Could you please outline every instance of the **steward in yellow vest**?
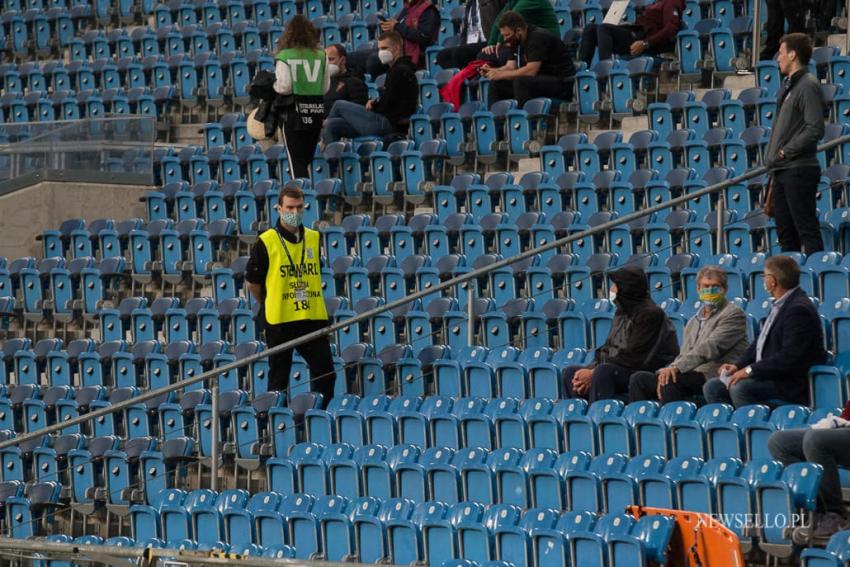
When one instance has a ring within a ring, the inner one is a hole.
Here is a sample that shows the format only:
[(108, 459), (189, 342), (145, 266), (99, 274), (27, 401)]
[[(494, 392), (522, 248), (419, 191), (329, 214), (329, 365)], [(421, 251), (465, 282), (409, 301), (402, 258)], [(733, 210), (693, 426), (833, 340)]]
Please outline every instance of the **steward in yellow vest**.
[[(265, 323), (266, 342), (269, 348), (313, 332), (328, 325), (328, 317), (322, 290), (320, 255), (320, 233), (303, 226), (304, 196), (298, 186), (286, 186), (281, 193), (277, 207), (280, 219), (276, 226), (263, 232), (254, 246), (246, 268), (245, 277), (249, 290), (262, 307), (261, 313)], [(310, 390), (322, 393), (325, 405), (333, 395), (335, 372), (328, 336), (324, 336), (296, 347), (310, 368), (311, 378)], [(292, 358), (292, 349), (269, 357), (270, 369), (268, 389), (288, 392)]]

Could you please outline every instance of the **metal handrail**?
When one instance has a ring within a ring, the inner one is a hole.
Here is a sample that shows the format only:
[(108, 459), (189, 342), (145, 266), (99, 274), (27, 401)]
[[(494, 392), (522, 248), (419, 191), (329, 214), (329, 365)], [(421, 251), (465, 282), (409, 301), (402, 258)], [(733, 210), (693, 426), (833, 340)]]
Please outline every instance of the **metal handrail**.
[[(329, 326), (190, 378), (183, 379), (170, 385), (143, 393), (137, 396), (62, 422), (0, 442), (0, 450), (36, 439), (107, 415), (184, 388), (205, 380), (216, 380), (233, 370), (306, 343), (386, 312), (391, 311), (418, 299), (466, 281), (476, 279), (492, 271), (503, 268), (541, 253), (633, 221), (656, 212), (717, 192), (728, 187), (763, 175), (768, 172), (767, 168), (760, 166), (734, 178), (728, 179), (648, 208), (630, 213), (594, 227), (528, 250), (516, 256), (500, 260), (489, 265), (457, 276), (426, 289), (422, 290)], [(833, 139), (817, 148), (820, 152), (845, 143), (850, 143), (850, 134)], [(217, 451), (213, 451), (213, 457), (217, 456)], [(722, 225), (717, 229), (722, 232)], [(213, 419), (213, 425), (218, 421)]]

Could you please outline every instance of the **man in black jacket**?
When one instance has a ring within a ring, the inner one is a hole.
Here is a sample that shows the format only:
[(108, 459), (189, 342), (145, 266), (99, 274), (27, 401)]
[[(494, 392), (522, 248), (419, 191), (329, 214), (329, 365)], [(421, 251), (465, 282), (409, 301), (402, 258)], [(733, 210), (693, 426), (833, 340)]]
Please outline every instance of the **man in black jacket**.
[(786, 256), (772, 256), (766, 260), (763, 275), (765, 288), (774, 299), (772, 308), (760, 331), (757, 341), (751, 344), (735, 364), (727, 364), (720, 367), (721, 377), (709, 380), (704, 386), (703, 392), (708, 403), (730, 402), (736, 407), (752, 404), (762, 404), (772, 400), (795, 404), (808, 405), (808, 371), (811, 366), (825, 363), (827, 355), (824, 346), (823, 332), (817, 309), (803, 290), (799, 288), (800, 269), (794, 259)]
[(596, 350), (594, 361), (589, 367), (571, 366), (566, 368), (563, 375), (564, 390), (568, 397), (586, 397), (591, 403), (598, 400), (625, 396), (628, 392), (630, 375), (637, 371), (655, 371), (669, 364), (679, 352), (675, 331), (663, 311), (650, 299), (648, 280), (644, 271), (637, 267), (624, 267), (610, 274), (611, 281), (610, 294), (617, 308), (606, 342)]
[(327, 115), (337, 100), (343, 100), (363, 105), (368, 101), (368, 89), (362, 79), (352, 74), (347, 67), (347, 53), (345, 47), (341, 44), (333, 44), (324, 49), (331, 74), (330, 88), (324, 96), (325, 111)]
[(778, 62), (781, 71), (786, 77), (777, 95), (777, 110), (764, 156), (764, 165), (770, 170), (772, 189), (771, 203), (775, 217), (778, 238), (782, 251), (802, 251), (808, 255), (824, 249), (817, 212), (817, 189), (820, 176), (820, 166), (817, 155), (817, 144), (824, 134), (824, 106), (818, 79), (807, 72), (807, 66), (813, 50), (811, 40), (805, 34), (795, 33), (783, 36), (780, 44)]
[(378, 100), (368, 100), (365, 106), (342, 100), (335, 102), (325, 122), (323, 139), (326, 144), (345, 138), (352, 138), (360, 136), (384, 136), (396, 132), (403, 132), (407, 130), (410, 116), (416, 111), (419, 89), (414, 67), (410, 59), (402, 54), (403, 44), (401, 36), (395, 32), (387, 32), (379, 37), (379, 54), (390, 66), (385, 83)]

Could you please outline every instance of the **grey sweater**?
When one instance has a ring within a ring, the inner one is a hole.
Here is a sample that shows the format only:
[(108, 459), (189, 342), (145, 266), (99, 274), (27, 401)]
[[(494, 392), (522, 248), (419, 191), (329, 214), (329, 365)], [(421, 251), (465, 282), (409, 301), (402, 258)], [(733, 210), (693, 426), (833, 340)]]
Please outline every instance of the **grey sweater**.
[[(803, 69), (803, 75), (794, 80), (789, 92), (778, 108), (777, 115), (773, 123), (771, 134), (764, 156), (764, 164), (769, 170), (774, 171), (805, 166), (818, 166), (817, 151), (817, 144), (824, 134), (824, 106), (818, 80)], [(780, 159), (777, 152), (784, 149), (784, 158)]]
[(715, 377), (719, 366), (725, 363), (734, 363), (747, 348), (746, 315), (736, 304), (728, 302), (702, 323), (702, 329), (697, 315), (691, 318), (686, 325), (680, 355), (670, 364), (683, 373), (694, 371), (702, 373), (708, 378)]

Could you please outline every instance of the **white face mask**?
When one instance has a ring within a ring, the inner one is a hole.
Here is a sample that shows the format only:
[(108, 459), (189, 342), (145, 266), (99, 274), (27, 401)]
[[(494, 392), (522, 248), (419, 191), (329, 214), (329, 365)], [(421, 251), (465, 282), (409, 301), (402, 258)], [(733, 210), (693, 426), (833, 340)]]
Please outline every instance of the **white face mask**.
[(613, 291), (610, 291), (608, 297), (610, 302), (613, 303), (614, 303), (617, 297), (617, 293)]
[(378, 51), (378, 57), (381, 62), (385, 65), (389, 65), (394, 59), (393, 55), (391, 51), (387, 49), (382, 49)]
[(340, 70), (339, 66), (335, 64), (328, 64), (328, 71), (330, 76), (335, 76), (339, 74)]

